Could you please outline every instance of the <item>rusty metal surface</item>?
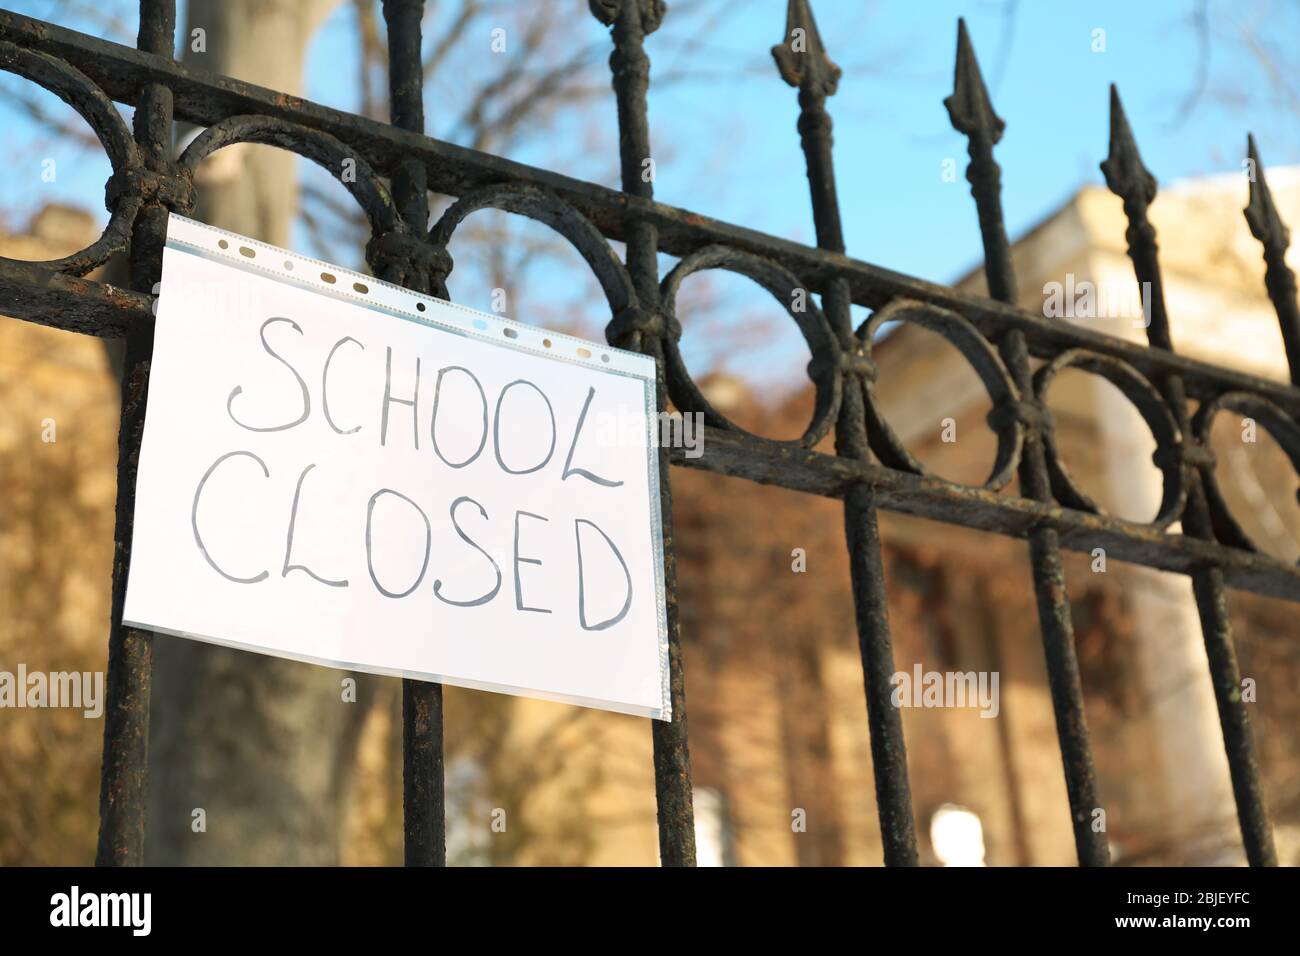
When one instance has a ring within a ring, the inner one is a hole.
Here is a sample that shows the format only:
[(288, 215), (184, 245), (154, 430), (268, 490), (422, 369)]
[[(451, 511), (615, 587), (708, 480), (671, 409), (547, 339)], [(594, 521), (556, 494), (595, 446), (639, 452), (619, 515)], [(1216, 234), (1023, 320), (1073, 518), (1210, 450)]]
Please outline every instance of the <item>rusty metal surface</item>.
[[(687, 716), (678, 603), (671, 485), (667, 450), (660, 450), (659, 481), (664, 557), (664, 576), (672, 721), (651, 721), (651, 728), (661, 866), (695, 866), (696, 858), (693, 799), (687, 728)], [(621, 180), (624, 193), (649, 202), (653, 195), (653, 176), (643, 176), (651, 157), (647, 100), (651, 64), (644, 48), (645, 37), (658, 27), (664, 14), (663, 0), (589, 0), (592, 14), (610, 29), (614, 47), (610, 61), (619, 132)], [(610, 343), (653, 356), (657, 367), (657, 408), (665, 410), (670, 392), (666, 372), (664, 334), (668, 324), (660, 314), (657, 254), (660, 244), (655, 223), (631, 216), (627, 223), (627, 269), (637, 301), (613, 317), (605, 333)]]
[(1227, 548), (1188, 535), (1164, 532), (1145, 524), (990, 491), (794, 447), (752, 442), (733, 433), (706, 427), (700, 457), (691, 459), (680, 449), (671, 450), (673, 464), (831, 498), (844, 498), (854, 484), (868, 484), (876, 490), (879, 508), (1015, 538), (1027, 538), (1036, 527), (1054, 529), (1063, 549), (1085, 553), (1102, 546), (1110, 558), (1185, 575), (1201, 565), (1221, 568), (1229, 587), (1300, 602), (1300, 568), (1265, 555)]
[[(124, 626), (122, 619), (133, 531), (137, 470), (144, 425), (153, 340), (153, 322), (132, 323), (125, 337), (118, 449), (116, 516), (100, 803), (100, 826), (96, 862), (101, 867), (143, 864), (153, 640), (152, 633)], [(139, 292), (151, 292), (160, 279), (167, 218), (167, 189), (152, 189), (143, 198), (119, 193), (118, 201), (139, 207), (132, 226), (129, 259), (132, 286)], [(171, 153), (172, 132), (171, 93), (164, 85), (147, 87), (134, 117), (135, 141), (142, 167), (156, 184), (174, 175)], [(170, 55), (174, 44), (175, 0), (142, 0), (138, 42), (140, 48)]]
[[(901, 713), (892, 701), (894, 665), (875, 488), (854, 483), (845, 492), (844, 522), (863, 675), (876, 797), (885, 865), (916, 866), (919, 862)], [(804, 153), (818, 247), (840, 255), (845, 248), (837, 195), (832, 150), (832, 121), (825, 102), (837, 89), (840, 71), (827, 54), (806, 0), (789, 0), (784, 40), (771, 50), (782, 78), (799, 91), (800, 114), (797, 125)], [(841, 277), (822, 297), (833, 340), (819, 351), (813, 338), (804, 330), (813, 355), (808, 374), (818, 383), (818, 411), (825, 415), (826, 389), (817, 379), (828, 374), (845, 378), (835, 435), (836, 456), (856, 462), (867, 463), (871, 445), (865, 409), (875, 409), (870, 396), (875, 370), (866, 336), (860, 339), (854, 335), (847, 282)], [(816, 431), (816, 416), (803, 444)], [(805, 319), (803, 326), (813, 326), (813, 319)]]
[[(1104, 833), (1092, 825), (1101, 804), (1083, 702), (1083, 693), (1076, 654), (1072, 618), (1061, 559), (1059, 534), (1053, 529), (1042, 525), (1030, 528), (1029, 539), (1033, 582), (1059, 746), (1061, 751), (1071, 822), (1080, 866), (1107, 866), (1110, 853)], [(970, 160), (967, 173), (978, 215), (985, 256), (984, 268), (991, 297), (1010, 304), (1016, 300), (1016, 284), (1001, 204), (1001, 171), (993, 156), (993, 148), (1001, 137), (1006, 123), (994, 113), (964, 22), (959, 20), (954, 92), (945, 101), (953, 126), (967, 137)], [(998, 347), (1019, 394), (1018, 410), (1026, 427), (1019, 467), (1021, 494), (1037, 502), (1053, 501), (1052, 475), (1059, 476), (1073, 493), (1076, 506), (1084, 503), (1055, 452), (1051, 438), (1050, 417), (1040, 399), (1057, 367), (1046, 365), (1047, 375), (1037, 380), (1031, 377), (1024, 332), (1010, 328), (999, 338)], [(1072, 363), (1078, 368), (1093, 364), (1076, 350), (1055, 358), (1054, 363), (1079, 355)], [(1098, 361), (1119, 362), (1112, 357), (1098, 357)]]
[[(1264, 802), (1255, 745), (1228, 614), (1222, 571), (1208, 564), (1194, 569), (1191, 575), (1227, 755), (1241, 832), (1248, 861), (1254, 866), (1277, 866), (1277, 859), (1268, 812)], [(1110, 154), (1101, 167), (1110, 190), (1121, 198), (1128, 223), (1126, 238), (1137, 282), (1149, 292), (1150, 307), (1146, 315), (1148, 342), (1154, 350), (1174, 352), (1170, 320), (1166, 309), (1155, 229), (1147, 214), (1157, 190), (1156, 180), (1143, 163), (1116, 87), (1111, 85)], [(1186, 501), (1180, 517), (1186, 534), (1208, 541), (1215, 541), (1216, 525), (1210, 507), (1227, 509), (1217, 492), (1211, 497), (1205, 493), (1201, 469), (1212, 468), (1212, 457), (1200, 452), (1194, 443), (1180, 443), (1187, 483)], [(1192, 434), (1183, 379), (1173, 372), (1162, 375), (1156, 382), (1183, 435)], [(1291, 335), (1283, 318), (1283, 336)], [(1262, 406), (1255, 406), (1255, 412), (1269, 412)]]

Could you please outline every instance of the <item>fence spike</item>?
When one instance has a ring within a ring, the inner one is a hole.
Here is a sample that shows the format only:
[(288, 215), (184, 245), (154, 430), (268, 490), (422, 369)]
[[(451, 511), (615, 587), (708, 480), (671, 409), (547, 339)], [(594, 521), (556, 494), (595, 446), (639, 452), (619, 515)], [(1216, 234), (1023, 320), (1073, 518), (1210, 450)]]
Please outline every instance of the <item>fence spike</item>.
[(1139, 202), (1145, 205), (1153, 201), (1157, 192), (1157, 184), (1154, 177), (1144, 165), (1131, 128), (1122, 105), (1117, 88), (1113, 83), (1110, 87), (1110, 123), (1109, 156), (1100, 165), (1109, 189), (1127, 202)]
[(1243, 211), (1253, 236), (1267, 248), (1278, 247), (1284, 250), (1289, 245), (1290, 237), (1289, 230), (1280, 218), (1265, 178), (1263, 165), (1260, 159), (1253, 134), (1248, 134), (1248, 157), (1251, 162), (1252, 174), (1249, 186), (1249, 202)]
[(1249, 202), (1243, 211), (1251, 232), (1263, 247), (1266, 266), (1265, 283), (1278, 318), (1287, 358), (1292, 383), (1300, 386), (1300, 307), (1297, 303), (1297, 286), (1294, 271), (1286, 264), (1286, 252), (1290, 243), (1289, 229), (1281, 219), (1266, 181), (1264, 170), (1253, 135), (1248, 134), (1248, 157), (1250, 164)]
[(958, 19), (958, 40), (954, 79), (954, 92), (944, 100), (953, 126), (968, 137), (985, 137), (990, 145), (999, 143), (1006, 124), (994, 111), (964, 20)]
[(808, 0), (788, 0), (784, 41), (772, 47), (771, 51), (781, 76), (788, 85), (827, 97), (835, 94), (842, 71), (830, 58), (821, 39)]

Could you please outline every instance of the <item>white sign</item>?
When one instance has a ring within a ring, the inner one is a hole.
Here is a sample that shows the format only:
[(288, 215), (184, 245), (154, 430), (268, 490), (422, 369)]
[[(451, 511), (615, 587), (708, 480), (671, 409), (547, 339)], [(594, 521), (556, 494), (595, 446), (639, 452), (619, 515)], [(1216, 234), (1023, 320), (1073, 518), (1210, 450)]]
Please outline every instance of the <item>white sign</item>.
[(456, 306), (172, 215), (165, 250), (124, 617), (133, 626), (295, 660), (555, 700), (667, 720), (670, 714), (652, 359)]

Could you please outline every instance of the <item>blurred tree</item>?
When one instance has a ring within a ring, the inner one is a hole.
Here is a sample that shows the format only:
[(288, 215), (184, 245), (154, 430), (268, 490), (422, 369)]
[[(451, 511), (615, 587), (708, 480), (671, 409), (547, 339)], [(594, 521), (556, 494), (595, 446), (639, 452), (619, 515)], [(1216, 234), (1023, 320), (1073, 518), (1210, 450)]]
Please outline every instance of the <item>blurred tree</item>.
[[(146, 854), (151, 864), (337, 864), (342, 815), (370, 684), (358, 675), (357, 704), (343, 702), (340, 672), (194, 642), (164, 638), (156, 641), (150, 749), (150, 800)], [(190, 0), (181, 41), (185, 65), (291, 93), (302, 92), (306, 51), (311, 36), (340, 0)], [(299, 202), (293, 154), (238, 144), (216, 154), (202, 172), (196, 218), (213, 225), (279, 245), (287, 245)], [(192, 832), (192, 812), (199, 807), (206, 812), (207, 832)]]

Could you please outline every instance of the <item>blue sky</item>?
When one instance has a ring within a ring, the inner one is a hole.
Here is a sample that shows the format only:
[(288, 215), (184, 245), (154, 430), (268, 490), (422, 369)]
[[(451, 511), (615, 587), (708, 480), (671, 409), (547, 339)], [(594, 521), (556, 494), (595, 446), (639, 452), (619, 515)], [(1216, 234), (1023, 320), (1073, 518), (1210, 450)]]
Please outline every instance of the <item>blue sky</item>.
[[(1240, 169), (1247, 129), (1255, 132), (1268, 166), (1300, 162), (1300, 80), (1283, 46), (1300, 35), (1300, 4), (1283, 0), (1206, 0), (1207, 48), (1193, 25), (1198, 0), (1001, 2), (994, 0), (813, 0), (818, 23), (829, 52), (845, 72), (830, 107), (835, 123), (835, 157), (848, 252), (858, 258), (935, 281), (950, 281), (978, 263), (980, 243), (966, 180), (945, 184), (940, 174), (945, 158), (965, 166), (964, 143), (949, 125), (941, 100), (951, 91), (957, 17), (966, 17), (996, 109), (1008, 125), (996, 155), (1003, 168), (1005, 213), (1013, 238), (1047, 215), (1082, 185), (1102, 182), (1098, 164), (1106, 152), (1108, 84), (1117, 82), (1147, 163), (1161, 182)], [(651, 127), (657, 162), (657, 199), (803, 242), (814, 241), (796, 125), (796, 93), (780, 80), (767, 52), (784, 30), (784, 0), (682, 0), (647, 43), (652, 62)], [(0, 110), (18, 174), (0, 179), (0, 209), (14, 226), (47, 199), (77, 202), (102, 213), (102, 185), (110, 170), (104, 158), (53, 139), (4, 101)], [(594, 115), (613, 134), (613, 93), (553, 118), (544, 134), (527, 138), (507, 155), (616, 186), (613, 136), (593, 150), (587, 133)], [(316, 37), (308, 58), (307, 96), (343, 109), (356, 108), (356, 42), (350, 5), (344, 4)], [(581, 0), (557, 0), (556, 7), (572, 18), (575, 44), (608, 42)], [(89, 32), (94, 26), (62, 4), (35, 1), (10, 3), (10, 7)], [(448, 123), (438, 105), (457, 102), (454, 84), (429, 97), (429, 133), (446, 136)], [(798, 339), (787, 329), (764, 347), (789, 370), (802, 364), (782, 357)], [(39, 163), (50, 155), (58, 159), (58, 182), (42, 183)], [(127, 27), (134, 27), (133, 4), (108, 0), (100, 8), (121, 8)], [(1286, 86), (1278, 89), (1261, 54), (1271, 57)], [(1094, 52), (1099, 30), (1104, 31), (1105, 52)], [(656, 88), (654, 76), (676, 78)]]
[[(823, 0), (814, 5), (824, 41), (845, 74), (829, 107), (835, 122), (835, 156), (848, 251), (858, 258), (938, 281), (950, 281), (979, 261), (980, 243), (967, 182), (942, 183), (941, 163), (951, 156), (965, 169), (964, 140), (951, 128), (941, 100), (951, 91), (956, 19), (965, 16), (995, 105), (1008, 127), (996, 154), (1004, 173), (1004, 203), (1010, 232), (1017, 236), (1059, 205), (1083, 184), (1103, 182), (1097, 165), (1106, 155), (1109, 83), (1117, 82), (1147, 163), (1161, 182), (1240, 168), (1248, 128), (1256, 131), (1267, 164), (1300, 162), (1296, 103), (1288, 111), (1266, 96), (1244, 103), (1242, 87), (1264, 90), (1262, 71), (1235, 40), (1236, 20), (1255, 12), (1250, 3), (1210, 5), (1216, 40), (1212, 46), (1208, 87), (1188, 119), (1178, 124), (1179, 109), (1196, 85), (1197, 37), (1189, 22), (1193, 4), (1178, 1), (1069, 3), (1046, 0), (1018, 3), (1012, 35), (1006, 35), (1005, 4), (996, 2)], [(658, 198), (810, 243), (813, 235), (797, 134), (797, 99), (766, 61), (766, 49), (781, 37), (783, 3), (750, 1), (718, 42), (733, 51), (756, 51), (766, 70), (740, 82), (722, 83), (726, 112), (703, 104), (699, 91), (678, 87), (651, 96), (652, 129), (683, 131), (673, 162), (659, 171)], [(711, 156), (719, 138), (710, 127), (734, 125), (740, 147), (731, 146), (729, 189), (715, 192)], [(1300, 38), (1300, 11), (1295, 4), (1258, 4), (1271, 36)], [(656, 63), (675, 46), (671, 13), (651, 42)], [(1105, 29), (1106, 51), (1092, 53), (1093, 29)]]

